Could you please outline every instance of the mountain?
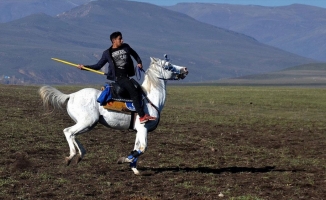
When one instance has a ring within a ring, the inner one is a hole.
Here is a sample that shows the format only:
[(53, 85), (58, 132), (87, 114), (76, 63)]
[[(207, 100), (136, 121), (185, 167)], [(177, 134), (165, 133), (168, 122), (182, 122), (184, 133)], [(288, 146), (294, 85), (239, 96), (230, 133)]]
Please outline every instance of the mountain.
[[(60, 20), (44, 14), (36, 14), (24, 18), (0, 25), (0, 43), (3, 48), (0, 51), (0, 75), (9, 75), (18, 79), (34, 83), (44, 83), (48, 82), (61, 83), (72, 83), (79, 79), (82, 82), (89, 82), (89, 78), (95, 78), (95, 76), (82, 73), (71, 67), (66, 67), (62, 65), (54, 65), (49, 58), (53, 57), (67, 57), (78, 58), (82, 61), (83, 57), (79, 55), (85, 51), (87, 55), (90, 50), (79, 47), (79, 44), (83, 41), (91, 40), (92, 38), (85, 35), (79, 35), (76, 40), (74, 30), (80, 29), (80, 27), (75, 27)], [(90, 53), (88, 57), (93, 57)]]
[(45, 13), (49, 15), (54, 16), (58, 14), (80, 5), (85, 4), (93, 0), (22, 0), (0, 0), (0, 23), (8, 22), (17, 19), (33, 14), (41, 13)]
[(206, 80), (211, 80), (274, 71), (297, 65), (314, 62), (314, 60), (303, 57), (260, 43), (253, 38), (242, 34), (202, 23), (186, 15), (163, 8), (152, 4), (118, 0), (100, 0), (76, 7), (55, 17), (44, 14), (35, 14), (9, 22), (0, 24), (0, 53), (0, 75), (7, 75), (37, 83), (84, 83), (105, 82), (105, 77), (76, 69), (50, 60), (52, 56), (72, 62), (86, 64), (95, 64), (101, 56), (103, 51), (110, 46), (109, 36), (111, 32), (119, 30), (123, 33), (124, 41), (132, 46), (140, 55), (143, 60), (145, 69), (149, 66), (149, 56), (162, 58), (163, 54), (168, 54), (174, 64), (188, 66), (190, 73), (184, 81), (188, 82)]
[(326, 46), (322, 44), (326, 44), (326, 8), (317, 7), (299, 4), (295, 4), (287, 6), (273, 7), (269, 7), (250, 5), (213, 4), (205, 3), (181, 3), (176, 5), (167, 7), (168, 9), (186, 14), (200, 21), (219, 27), (245, 34), (254, 38), (263, 43), (303, 56), (322, 61), (326, 61)]

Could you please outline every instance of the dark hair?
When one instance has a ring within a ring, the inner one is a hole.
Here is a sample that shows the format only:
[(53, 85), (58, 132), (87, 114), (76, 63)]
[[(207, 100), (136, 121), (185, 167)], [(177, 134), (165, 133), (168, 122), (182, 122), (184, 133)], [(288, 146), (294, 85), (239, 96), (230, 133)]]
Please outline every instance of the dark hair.
[(122, 36), (121, 32), (117, 31), (115, 32), (114, 32), (110, 35), (110, 39), (112, 43), (113, 41), (113, 39), (115, 39), (119, 36), (121, 36), (122, 38)]

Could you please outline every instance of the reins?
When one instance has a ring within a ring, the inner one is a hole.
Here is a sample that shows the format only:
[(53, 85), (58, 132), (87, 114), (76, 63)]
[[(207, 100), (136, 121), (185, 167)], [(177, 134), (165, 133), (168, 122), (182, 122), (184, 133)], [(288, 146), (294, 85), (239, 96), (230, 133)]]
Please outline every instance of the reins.
[[(146, 73), (143, 68), (140, 68), (136, 66), (135, 68), (135, 72), (137, 80), (139, 81), (141, 78), (141, 72)], [(136, 69), (137, 67), (138, 69), (139, 70)]]
[[(144, 97), (153, 108), (157, 111), (158, 115), (158, 120), (153, 130), (155, 130), (157, 127), (159, 123), (160, 119), (160, 112), (157, 106), (153, 104), (149, 98), (148, 98), (146, 93), (141, 89), (141, 92)], [(141, 78), (141, 72), (145, 73), (144, 74), (146, 73), (144, 69), (136, 66), (136, 67), (135, 67), (135, 71), (139, 73), (136, 73), (137, 81), (138, 80), (142, 79)], [(137, 67), (138, 69), (137, 71), (136, 68)]]

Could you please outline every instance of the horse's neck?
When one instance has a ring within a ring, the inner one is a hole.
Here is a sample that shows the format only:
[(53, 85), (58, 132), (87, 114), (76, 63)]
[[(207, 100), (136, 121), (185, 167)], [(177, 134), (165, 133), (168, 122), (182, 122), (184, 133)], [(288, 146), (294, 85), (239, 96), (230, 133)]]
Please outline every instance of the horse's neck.
[(155, 84), (150, 83), (148, 79), (145, 79), (142, 85), (142, 87), (146, 90), (147, 96), (152, 103), (160, 109), (158, 110), (162, 110), (164, 106), (166, 98), (166, 81), (162, 80), (156, 80), (159, 81)]

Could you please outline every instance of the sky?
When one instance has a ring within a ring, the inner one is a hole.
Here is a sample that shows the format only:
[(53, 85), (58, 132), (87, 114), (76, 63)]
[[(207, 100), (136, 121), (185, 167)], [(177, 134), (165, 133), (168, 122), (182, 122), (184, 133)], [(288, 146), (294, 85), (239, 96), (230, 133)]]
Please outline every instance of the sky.
[(161, 6), (166, 6), (175, 5), (175, 4), (184, 2), (193, 3), (197, 2), (200, 3), (224, 3), (230, 4), (251, 5), (272, 6), (282, 6), (286, 5), (295, 4), (295, 3), (309, 5), (321, 7), (326, 8), (326, 0), (134, 0), (132, 1), (145, 2)]

